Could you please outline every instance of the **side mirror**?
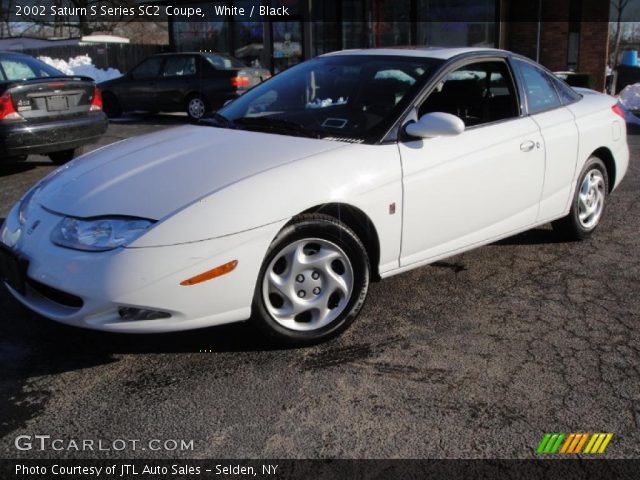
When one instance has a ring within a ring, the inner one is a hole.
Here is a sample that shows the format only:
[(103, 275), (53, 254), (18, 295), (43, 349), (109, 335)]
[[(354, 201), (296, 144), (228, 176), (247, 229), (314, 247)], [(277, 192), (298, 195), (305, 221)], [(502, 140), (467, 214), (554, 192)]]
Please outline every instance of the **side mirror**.
[(439, 112), (434, 112), (423, 115), (418, 121), (406, 126), (405, 130), (408, 135), (418, 138), (428, 138), (442, 136), (457, 136), (465, 130), (465, 123), (458, 117), (449, 113)]

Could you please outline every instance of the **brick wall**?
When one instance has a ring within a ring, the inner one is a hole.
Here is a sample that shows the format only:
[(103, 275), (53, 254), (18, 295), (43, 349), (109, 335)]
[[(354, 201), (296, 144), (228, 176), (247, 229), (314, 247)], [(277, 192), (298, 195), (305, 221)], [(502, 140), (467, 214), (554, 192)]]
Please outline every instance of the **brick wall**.
[[(582, 0), (582, 17), (589, 20), (580, 23), (580, 39), (578, 59), (578, 72), (594, 74), (596, 90), (604, 90), (606, 64), (608, 52), (609, 18), (608, 2), (601, 0)], [(542, 0), (542, 14), (540, 50), (540, 63), (553, 71), (567, 70), (569, 24), (567, 20), (569, 15), (570, 0)], [(536, 60), (538, 25), (536, 21), (519, 21), (519, 19), (533, 20), (538, 17), (538, 1), (506, 0), (503, 4), (503, 19), (508, 20), (505, 48)]]

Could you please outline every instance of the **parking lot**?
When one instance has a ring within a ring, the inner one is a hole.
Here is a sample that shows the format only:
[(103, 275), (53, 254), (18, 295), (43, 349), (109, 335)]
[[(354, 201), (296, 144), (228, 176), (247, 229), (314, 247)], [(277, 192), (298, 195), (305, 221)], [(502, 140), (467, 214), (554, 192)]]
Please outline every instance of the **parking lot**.
[[(547, 226), (372, 285), (368, 302), (350, 331), (330, 342), (305, 349), (273, 349), (244, 324), (164, 335), (129, 336), (87, 331), (56, 324), (26, 310), (0, 286), (0, 456), (8, 458), (80, 457), (165, 458), (181, 457), (256, 458), (531, 458), (545, 432), (612, 432), (614, 436), (604, 456), (612, 458), (638, 457), (640, 453), (640, 189), (640, 133), (629, 134), (632, 156), (629, 174), (610, 200), (606, 217), (593, 239), (580, 243), (559, 242)], [(44, 435), (65, 439), (194, 439), (194, 449), (186, 451), (17, 451), (13, 443), (17, 435)], [(45, 157), (32, 156), (23, 164), (0, 165), (0, 222), (27, 188), (54, 168)], [(100, 144), (187, 122), (183, 116), (133, 116), (111, 124)]]

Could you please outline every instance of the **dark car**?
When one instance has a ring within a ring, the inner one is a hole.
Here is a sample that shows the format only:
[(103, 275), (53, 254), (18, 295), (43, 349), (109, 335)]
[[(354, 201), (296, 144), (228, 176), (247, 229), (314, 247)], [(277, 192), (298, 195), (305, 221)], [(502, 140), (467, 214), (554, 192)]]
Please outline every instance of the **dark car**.
[(54, 163), (60, 164), (72, 159), (76, 148), (95, 141), (105, 132), (108, 125), (106, 116), (102, 110), (101, 92), (91, 78), (79, 76), (68, 76), (39, 60), (27, 55), (10, 52), (0, 52), (0, 160), (15, 159), (25, 159), (28, 154), (44, 154), (49, 156)]
[(121, 115), (123, 111), (180, 112), (184, 111), (194, 120), (199, 119), (209, 112), (220, 107), (227, 101), (235, 98), (253, 86), (270, 77), (270, 72), (264, 69), (248, 67), (235, 58), (219, 54), (209, 53), (173, 53), (155, 55), (147, 58), (122, 77), (104, 82), (99, 85), (103, 92), (104, 108), (108, 116), (115, 117)]

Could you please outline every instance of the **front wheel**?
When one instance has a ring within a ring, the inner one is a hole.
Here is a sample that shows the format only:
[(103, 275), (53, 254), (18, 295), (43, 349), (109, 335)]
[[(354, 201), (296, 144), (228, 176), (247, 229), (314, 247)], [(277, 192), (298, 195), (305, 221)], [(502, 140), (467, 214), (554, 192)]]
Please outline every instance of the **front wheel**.
[(253, 321), (276, 342), (292, 345), (307, 345), (326, 340), (344, 331), (354, 320), (363, 306), (368, 291), (370, 266), (366, 250), (360, 240), (353, 231), (332, 217), (318, 214), (305, 214), (297, 217), (278, 234), (268, 251), (259, 275), (253, 302)]
[(552, 223), (553, 229), (563, 237), (572, 240), (582, 240), (588, 238), (600, 223), (604, 212), (608, 195), (608, 175), (604, 163), (598, 157), (591, 157), (586, 163), (578, 179), (569, 215)]

